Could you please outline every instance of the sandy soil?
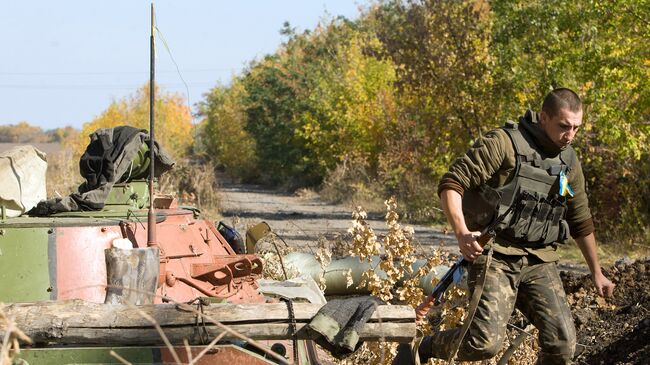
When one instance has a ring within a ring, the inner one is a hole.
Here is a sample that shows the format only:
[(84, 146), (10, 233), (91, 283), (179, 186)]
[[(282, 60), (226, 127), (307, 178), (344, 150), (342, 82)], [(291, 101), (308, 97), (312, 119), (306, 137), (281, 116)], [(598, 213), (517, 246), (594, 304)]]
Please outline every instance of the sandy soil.
[[(226, 185), (221, 188), (221, 213), (226, 223), (233, 225), (240, 232), (245, 232), (247, 227), (262, 221), (266, 221), (275, 233), (284, 239), (289, 245), (300, 251), (308, 252), (314, 249), (318, 244), (319, 237), (324, 237), (331, 240), (346, 233), (347, 229), (351, 227), (351, 208), (339, 205), (332, 205), (322, 201), (316, 194), (299, 196), (273, 191), (250, 185)], [(453, 235), (438, 231), (427, 226), (413, 225), (415, 233), (415, 241), (419, 254), (425, 254), (433, 246), (443, 246), (452, 252), (458, 252)], [(369, 217), (368, 221), (378, 235), (386, 233), (387, 229), (382, 216), (376, 215)]]

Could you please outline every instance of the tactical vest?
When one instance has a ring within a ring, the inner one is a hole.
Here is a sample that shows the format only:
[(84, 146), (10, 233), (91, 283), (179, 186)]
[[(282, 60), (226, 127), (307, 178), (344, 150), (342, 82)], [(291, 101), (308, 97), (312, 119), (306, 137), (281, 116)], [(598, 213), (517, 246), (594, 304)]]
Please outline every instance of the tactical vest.
[(556, 243), (564, 243), (568, 239), (569, 231), (565, 216), (567, 211), (566, 198), (559, 195), (560, 172), (568, 173), (576, 160), (575, 152), (570, 146), (554, 157), (547, 156), (528, 133), (519, 129), (516, 123), (509, 120), (503, 128), (512, 141), (516, 157), (515, 171), (511, 180), (501, 187), (493, 188), (486, 184), (474, 189), (467, 190), (463, 197), (463, 211), (467, 225), (470, 230), (481, 230), (511, 207), (514, 207), (497, 228), (496, 241), (502, 244), (526, 247), (541, 247)]

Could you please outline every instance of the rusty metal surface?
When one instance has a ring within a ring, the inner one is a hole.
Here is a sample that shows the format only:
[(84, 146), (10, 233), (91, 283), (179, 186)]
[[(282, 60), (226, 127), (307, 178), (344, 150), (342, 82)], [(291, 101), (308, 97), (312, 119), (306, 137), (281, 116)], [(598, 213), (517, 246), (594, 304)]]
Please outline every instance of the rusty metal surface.
[[(193, 212), (187, 210), (185, 215), (168, 215), (168, 219), (158, 224), (159, 236), (159, 245), (162, 251), (161, 259), (164, 263), (164, 268), (161, 272), (164, 283), (159, 290), (160, 294), (181, 302), (188, 301), (200, 296), (208, 296), (222, 298), (234, 303), (260, 303), (264, 301), (263, 296), (257, 292), (257, 285), (255, 280), (261, 273), (261, 261), (253, 255), (236, 255), (229, 245), (209, 221), (194, 218)], [(137, 239), (140, 245), (141, 239)]]
[[(107, 274), (104, 250), (113, 247), (113, 241), (127, 239), (127, 245), (136, 248), (147, 248), (146, 215), (141, 211), (127, 212), (121, 218), (116, 211), (102, 217), (101, 212), (94, 212), (96, 216), (77, 217), (20, 218), (2, 227), (6, 231), (0, 243), (16, 248), (11, 250), (3, 247), (3, 254), (12, 253), (11, 260), (33, 279), (37, 277), (33, 272), (44, 273), (35, 285), (28, 285), (29, 293), (39, 288), (39, 296), (31, 300), (46, 300), (80, 299), (101, 304), (105, 300)], [(255, 255), (237, 255), (211, 222), (198, 217), (196, 211), (185, 209), (157, 209), (157, 241), (161, 251), (158, 296), (153, 303), (161, 303), (164, 296), (178, 302), (187, 302), (207, 296), (233, 303), (264, 303), (266, 298), (257, 291), (257, 280), (262, 274), (262, 261)], [(215, 350), (205, 355), (198, 364), (267, 364), (276, 363), (246, 349), (232, 345), (218, 345)], [(77, 354), (88, 363), (103, 357), (88, 349), (71, 349), (60, 356), (67, 357)], [(30, 356), (51, 359), (57, 358), (46, 351), (33, 352)], [(14, 293), (3, 299), (8, 302), (31, 299)], [(35, 230), (41, 233), (38, 239), (31, 239), (28, 246), (16, 237), (32, 237)], [(167, 349), (153, 351), (163, 357), (163, 362), (172, 361)], [(9, 284), (21, 287), (25, 282), (19, 283), (14, 277)], [(191, 352), (196, 356), (203, 348), (193, 347)], [(176, 351), (182, 356), (186, 356), (185, 348)], [(131, 355), (140, 356), (139, 352)]]
[[(184, 209), (167, 209), (158, 211), (164, 218), (157, 222), (158, 241), (161, 251), (161, 262), (158, 294), (179, 302), (186, 302), (202, 296), (216, 297), (235, 303), (264, 303), (264, 297), (257, 292), (256, 279), (260, 277), (262, 270), (262, 261), (254, 255), (236, 255), (211, 222), (197, 217), (195, 211)], [(40, 218), (18, 219), (22, 223), (7, 225), (2, 229), (14, 231), (21, 237), (20, 232), (30, 232), (36, 227), (43, 227), (47, 232), (48, 240), (35, 240), (29, 244), (42, 252), (49, 265), (45, 267), (38, 265), (33, 268), (47, 273), (49, 267), (49, 299), (81, 299), (102, 304), (105, 298), (106, 270), (104, 250), (112, 247), (113, 241), (126, 238), (134, 248), (145, 248), (147, 244), (147, 229), (141, 214), (134, 212), (120, 218)], [(28, 255), (29, 250), (16, 249), (12, 262), (28, 267), (34, 260), (35, 255)], [(5, 239), (11, 247), (22, 244)], [(14, 301), (8, 295), (5, 301)], [(163, 302), (160, 297), (155, 302)]]
[[(117, 364), (118, 360), (110, 355), (111, 350), (132, 364), (176, 364), (175, 360), (167, 348), (157, 346), (153, 347), (143, 346), (141, 347), (79, 347), (57, 348), (22, 348), (20, 354), (17, 354), (16, 359), (21, 359), (30, 364), (64, 365), (71, 364)], [(195, 364), (204, 365), (226, 364), (233, 365), (243, 364), (260, 365), (276, 364), (255, 353), (233, 345), (218, 345), (198, 360)], [(174, 350), (183, 363), (189, 363), (186, 348), (182, 347), (175, 347)], [(203, 350), (204, 346), (189, 346), (193, 360)]]
[[(199, 359), (195, 364), (202, 365), (226, 364), (233, 365), (240, 364), (253, 365), (260, 365), (277, 364), (273, 361), (271, 361), (260, 355), (246, 349), (232, 345), (217, 345), (206, 354)], [(160, 350), (163, 363), (175, 363), (174, 359), (168, 349), (164, 348)], [(175, 348), (176, 352), (182, 363), (190, 363), (185, 348)], [(199, 347), (191, 347), (192, 358), (196, 357), (204, 348)]]

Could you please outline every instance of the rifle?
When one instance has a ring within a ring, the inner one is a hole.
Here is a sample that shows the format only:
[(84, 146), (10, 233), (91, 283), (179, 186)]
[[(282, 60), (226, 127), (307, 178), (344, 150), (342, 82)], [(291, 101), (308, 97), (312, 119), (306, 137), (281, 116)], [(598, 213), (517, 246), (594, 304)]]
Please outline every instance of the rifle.
[[(443, 300), (443, 296), (445, 292), (451, 284), (459, 281), (462, 274), (463, 267), (466, 265), (467, 261), (461, 256), (451, 268), (447, 271), (434, 288), (432, 292), (416, 309), (416, 322), (420, 322), (426, 315), (434, 304), (437, 306), (441, 304)], [(477, 243), (482, 247), (497, 235), (497, 227), (518, 204), (512, 204), (505, 212), (499, 216), (489, 225), (482, 230), (481, 234), (477, 239)], [(528, 194), (524, 190), (521, 195)]]

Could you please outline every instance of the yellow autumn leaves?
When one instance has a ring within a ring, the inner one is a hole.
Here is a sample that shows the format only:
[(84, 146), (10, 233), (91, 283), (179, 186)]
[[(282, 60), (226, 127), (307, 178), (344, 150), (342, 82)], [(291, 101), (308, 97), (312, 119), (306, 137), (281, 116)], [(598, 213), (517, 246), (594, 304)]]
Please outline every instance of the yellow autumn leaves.
[[(193, 144), (194, 137), (191, 113), (186, 101), (182, 96), (157, 90), (155, 110), (155, 139), (175, 158), (180, 158), (188, 155)], [(133, 94), (124, 98), (115, 100), (99, 115), (91, 121), (83, 125), (81, 133), (73, 139), (65, 141), (73, 150), (77, 158), (83, 153), (89, 141), (88, 136), (99, 128), (109, 128), (121, 125), (127, 125), (142, 129), (149, 130), (149, 86), (145, 85)]]

